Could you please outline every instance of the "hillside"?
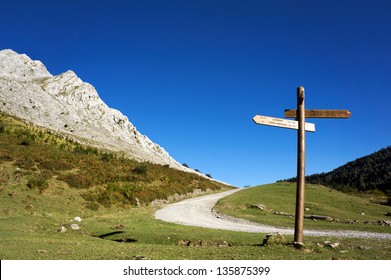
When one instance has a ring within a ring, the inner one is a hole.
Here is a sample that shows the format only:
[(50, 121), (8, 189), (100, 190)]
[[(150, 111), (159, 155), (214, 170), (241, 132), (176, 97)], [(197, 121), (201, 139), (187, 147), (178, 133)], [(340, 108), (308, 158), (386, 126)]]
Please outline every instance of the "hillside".
[[(320, 185), (306, 184), (306, 190), (304, 224), (305, 229), (328, 230), (352, 230), (391, 233), (391, 222), (388, 218), (388, 214), (391, 210), (389, 206), (372, 203), (369, 197), (360, 197), (333, 190)], [(258, 186), (249, 188), (226, 197), (219, 201), (215, 209), (218, 213), (245, 219), (259, 223), (273, 226), (293, 228), (294, 226), (296, 184), (290, 183), (282, 182), (273, 184)]]
[(115, 206), (121, 207), (146, 205), (156, 200), (177, 199), (182, 195), (190, 193), (211, 190), (219, 190), (228, 186), (198, 175), (171, 168), (167, 165), (156, 164), (145, 162), (141, 163), (110, 151), (82, 145), (61, 135), (26, 124), (9, 115), (0, 113), (0, 169), (1, 191), (10, 193), (15, 189), (20, 188), (24, 190), (37, 191), (42, 194), (48, 191), (64, 187), (74, 189), (79, 197), (83, 198), (84, 206), (90, 209), (95, 210), (102, 206), (108, 208)]
[[(339, 190), (347, 192), (364, 192), (378, 190), (388, 195), (389, 199), (391, 197), (391, 147), (387, 147), (367, 156), (362, 157), (350, 162), (327, 173), (314, 174), (306, 177), (307, 183), (320, 184)], [(292, 178), (285, 181), (294, 182), (296, 178)], [(389, 205), (391, 203), (391, 199), (388, 200)]]
[(176, 161), (160, 146), (150, 140), (147, 136), (140, 133), (127, 117), (117, 110), (108, 107), (99, 96), (94, 87), (90, 84), (82, 81), (73, 71), (69, 70), (62, 74), (53, 76), (40, 61), (30, 59), (26, 54), (19, 54), (9, 49), (0, 51), (0, 111), (16, 116), (24, 120), (63, 134), (80, 143), (121, 153), (140, 162), (145, 161), (170, 166), (177, 169), (192, 172), (192, 170), (184, 167)]

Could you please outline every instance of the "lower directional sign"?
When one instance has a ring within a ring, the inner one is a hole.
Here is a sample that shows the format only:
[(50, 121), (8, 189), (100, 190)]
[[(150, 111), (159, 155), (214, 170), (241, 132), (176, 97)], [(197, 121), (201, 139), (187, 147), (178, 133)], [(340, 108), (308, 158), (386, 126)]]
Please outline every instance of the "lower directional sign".
[[(283, 119), (279, 118), (258, 115), (254, 116), (253, 121), (257, 124), (270, 126), (274, 126), (291, 129), (298, 129), (298, 121), (290, 120)], [(311, 123), (305, 123), (305, 130), (311, 132), (315, 132), (315, 124)]]

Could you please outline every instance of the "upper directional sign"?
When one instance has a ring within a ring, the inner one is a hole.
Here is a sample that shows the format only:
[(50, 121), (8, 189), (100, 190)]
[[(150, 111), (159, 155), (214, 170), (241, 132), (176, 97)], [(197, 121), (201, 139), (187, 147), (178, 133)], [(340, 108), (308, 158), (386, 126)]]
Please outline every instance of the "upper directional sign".
[[(351, 116), (351, 112), (347, 110), (305, 110), (305, 118), (348, 118)], [(296, 110), (291, 109), (287, 109), (286, 111), (285, 109), (285, 118), (296, 118)]]
[[(272, 126), (275, 126), (285, 128), (294, 129), (298, 130), (298, 121), (289, 120), (278, 118), (277, 118), (258, 115), (254, 116), (253, 121), (257, 124)], [(312, 123), (305, 123), (305, 130), (311, 132), (315, 132), (315, 125)]]

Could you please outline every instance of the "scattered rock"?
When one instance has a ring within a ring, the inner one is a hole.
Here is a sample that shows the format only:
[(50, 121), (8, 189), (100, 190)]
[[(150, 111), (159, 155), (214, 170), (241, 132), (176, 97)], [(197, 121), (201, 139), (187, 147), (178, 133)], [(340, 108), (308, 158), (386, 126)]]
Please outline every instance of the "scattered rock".
[(367, 220), (369, 221), (365, 221), (362, 223), (367, 224), (376, 225), (387, 226), (391, 226), (391, 221), (385, 220), (373, 221), (375, 220)]
[(37, 250), (36, 253), (47, 253), (47, 250)]
[(143, 256), (139, 255), (135, 255), (137, 256), (133, 256), (133, 260), (147, 260), (147, 258)]
[(250, 208), (264, 210), (266, 207), (264, 205), (260, 204), (252, 204), (251, 203)]
[(60, 227), (57, 231), (59, 233), (63, 233), (67, 231), (65, 230), (67, 230), (65, 226)]
[(287, 216), (293, 218), (294, 216), (294, 215), (284, 212), (277, 212), (279, 211), (273, 213), (277, 215)]
[(363, 250), (369, 250), (373, 248), (370, 246), (360, 245), (355, 247), (358, 249)]
[(76, 217), (75, 216), (74, 221), (79, 222), (83, 221), (82, 220), (80, 217)]
[(78, 224), (71, 224), (70, 226), (72, 230), (79, 230), (80, 228)]
[(322, 220), (331, 221), (334, 219), (330, 217), (329, 216), (315, 215), (304, 215), (304, 218), (315, 220)]
[(135, 198), (137, 207), (140, 208), (141, 206), (141, 204), (139, 198), (135, 197), (137, 198)]
[(221, 241), (223, 242), (218, 242), (217, 245), (219, 247), (228, 247), (232, 245), (225, 241)]
[(325, 245), (331, 247), (332, 248), (336, 248), (341, 245), (339, 244), (341, 243), (336, 242), (334, 243), (332, 243)]
[(335, 242), (334, 243), (330, 241), (325, 241), (322, 243), (317, 243), (318, 246), (322, 248), (325, 246), (327, 247), (336, 248), (341, 245), (339, 244), (341, 243)]
[(297, 249), (304, 250), (306, 246), (305, 245), (304, 243), (300, 242), (293, 242), (293, 246)]
[(178, 246), (190, 246), (191, 245), (191, 241), (189, 240), (181, 240), (179, 241), (178, 242)]
[(118, 230), (122, 230), (125, 229), (125, 226), (121, 224), (117, 224), (113, 227)]
[(281, 233), (277, 233), (275, 234), (267, 234), (265, 239), (263, 241), (262, 246), (268, 245), (272, 245), (283, 244), (285, 243), (285, 238)]
[(198, 241), (194, 243), (189, 240), (182, 240), (178, 241), (178, 246), (186, 246), (205, 247), (229, 247), (233, 245), (231, 244), (226, 241), (210, 242), (211, 241), (198, 240)]

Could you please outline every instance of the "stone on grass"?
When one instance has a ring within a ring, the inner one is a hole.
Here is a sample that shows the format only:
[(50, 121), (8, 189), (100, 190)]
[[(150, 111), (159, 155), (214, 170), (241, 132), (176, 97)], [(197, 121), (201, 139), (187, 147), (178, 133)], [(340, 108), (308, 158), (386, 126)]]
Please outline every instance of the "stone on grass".
[(65, 226), (61, 226), (57, 231), (57, 232), (62, 233), (66, 232), (66, 230), (67, 230)]
[(273, 234), (267, 234), (265, 239), (263, 241), (262, 246), (269, 245), (273, 245), (284, 244), (285, 242), (285, 237), (280, 233), (275, 233)]
[(72, 230), (79, 230), (80, 228), (78, 224), (71, 224), (70, 226)]

